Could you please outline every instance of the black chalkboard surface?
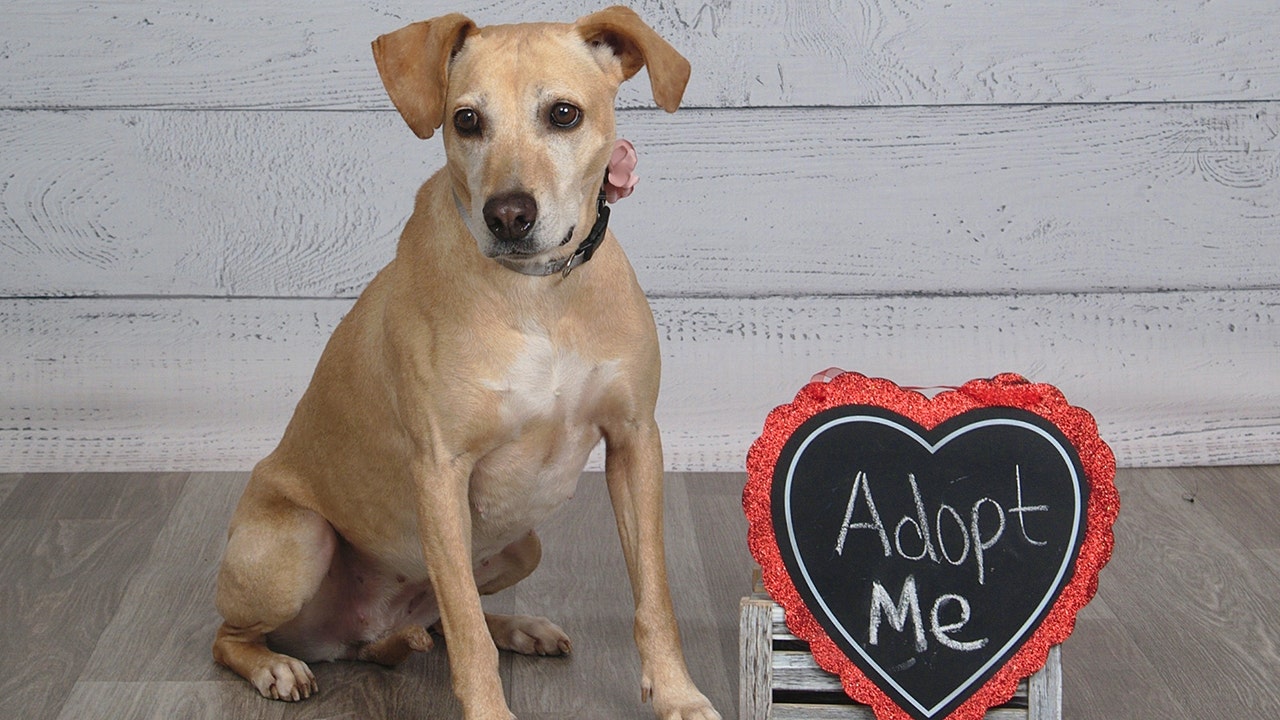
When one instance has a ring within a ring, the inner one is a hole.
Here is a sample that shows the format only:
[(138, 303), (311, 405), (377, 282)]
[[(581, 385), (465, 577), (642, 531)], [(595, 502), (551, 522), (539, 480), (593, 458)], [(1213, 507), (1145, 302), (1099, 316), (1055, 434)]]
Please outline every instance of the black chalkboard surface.
[(750, 478), (744, 498), (752, 534), (752, 550), (765, 572), (766, 587), (785, 608), (794, 633), (813, 642), (820, 664), (842, 675), (847, 693), (876, 707), (878, 716), (924, 720), (953, 717), (975, 718), (1008, 695), (1016, 681), (1040, 668), (1049, 643), (1066, 639), (1078, 610), (1094, 594), (1097, 572), (1110, 556), (1111, 528), (1119, 504), (1111, 480), (1115, 463), (1087, 413), (1067, 405), (1055, 389), (1010, 376), (972, 383), (935, 403), (885, 382), (847, 373), (827, 387), (808, 386), (793, 405), (776, 410), (749, 459)]

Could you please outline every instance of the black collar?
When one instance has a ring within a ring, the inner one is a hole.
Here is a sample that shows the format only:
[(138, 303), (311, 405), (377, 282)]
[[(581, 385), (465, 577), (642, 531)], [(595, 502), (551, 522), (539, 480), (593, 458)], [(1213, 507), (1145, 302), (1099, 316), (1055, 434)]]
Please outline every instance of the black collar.
[[(596, 250), (605, 238), (611, 209), (606, 206), (605, 192), (603, 188), (599, 192), (597, 203), (597, 218), (589, 233), (571, 256), (565, 261), (561, 272), (563, 277), (567, 278), (573, 269), (584, 264), (590, 260)], [(554, 268), (551, 272), (555, 272)]]
[(555, 260), (539, 265), (517, 262), (500, 257), (496, 259), (507, 268), (525, 275), (536, 276), (548, 276), (559, 273), (566, 279), (574, 269), (588, 262), (605, 238), (610, 211), (606, 204), (605, 193), (602, 186), (597, 199), (597, 218), (587, 236), (570, 256), (562, 260)]

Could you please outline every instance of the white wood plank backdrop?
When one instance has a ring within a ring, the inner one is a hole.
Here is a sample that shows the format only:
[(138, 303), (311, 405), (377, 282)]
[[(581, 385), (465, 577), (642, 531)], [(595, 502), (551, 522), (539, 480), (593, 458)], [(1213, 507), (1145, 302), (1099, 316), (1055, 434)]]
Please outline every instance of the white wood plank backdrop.
[[(694, 107), (815, 106), (1205, 101), (1275, 99), (1280, 80), (1279, 6), (1267, 0), (1120, 0), (923, 2), (910, 0), (634, 0), (628, 3), (688, 56), (696, 68), (686, 100)], [(333, 108), (340, 109), (390, 108), (379, 84), (370, 82), (369, 41), (412, 20), (460, 10), (482, 24), (543, 20), (568, 21), (611, 3), (607, 0), (375, 0), (287, 0), (276, 2), (6, 0), (0, 34), (0, 61), (4, 74), (0, 103), (9, 107)], [(624, 89), (622, 104), (651, 106), (644, 82)]]
[[(1277, 267), (1257, 262), (1257, 255), (1280, 256), (1280, 103), (860, 109), (808, 109), (623, 113), (622, 130), (642, 152), (640, 190), (616, 208), (614, 224), (647, 290), (656, 295), (1045, 292), (1272, 286)], [(8, 148), (9, 180), (0, 179), (0, 265), (18, 270), (0, 279), (0, 294), (28, 296), (55, 290), (70, 295), (109, 295), (124, 287), (153, 294), (353, 296), (391, 256), (418, 184), (444, 161), (440, 142), (416, 140), (394, 113), (82, 111), (0, 112), (0, 144)]]
[[(1274, 364), (1280, 349), (1280, 290), (1260, 292), (1198, 292), (1036, 296), (663, 299), (653, 301), (667, 368), (659, 413), (669, 468), (738, 468), (770, 409), (790, 399), (812, 373), (834, 364), (918, 386), (1012, 371), (1059, 386), (1073, 403), (1093, 411), (1105, 438), (1128, 464), (1269, 461), (1280, 441), (1275, 415), (1280, 379)], [(7, 463), (32, 468), (56, 464), (96, 468), (105, 456), (118, 466), (150, 466), (160, 445), (183, 468), (247, 467), (271, 448), (302, 391), (330, 331), (350, 305), (350, 300), (167, 299), (0, 300), (0, 364), (16, 393), (5, 398)]]
[[(621, 92), (620, 129), (641, 148), (641, 189), (616, 209), (614, 224), (652, 297), (663, 333), (665, 389), (660, 410), (671, 468), (737, 471), (769, 408), (788, 400), (813, 371), (835, 364), (913, 384), (952, 384), (1010, 369), (1055, 384), (1095, 415), (1124, 465), (1280, 462), (1280, 40), (1280, 5), (1259, 0), (1056, 3), (980, 0), (966, 3), (645, 0), (631, 3), (694, 62), (686, 108), (672, 117), (652, 109), (642, 77)], [(439, 142), (413, 139), (382, 93), (368, 50), (370, 39), (413, 20), (458, 9), (484, 23), (537, 19), (568, 20), (600, 6), (589, 2), (202, 2), (14, 0), (0, 10), (0, 470), (246, 468), (274, 443), (328, 333), (367, 280), (389, 257), (416, 188), (442, 160)]]

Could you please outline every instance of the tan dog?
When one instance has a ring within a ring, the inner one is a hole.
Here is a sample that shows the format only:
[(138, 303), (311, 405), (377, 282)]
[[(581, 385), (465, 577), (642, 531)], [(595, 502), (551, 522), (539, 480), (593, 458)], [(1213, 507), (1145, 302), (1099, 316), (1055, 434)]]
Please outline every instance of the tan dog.
[(598, 197), (615, 136), (613, 104), (619, 84), (647, 64), (656, 102), (674, 112), (689, 78), (689, 63), (627, 8), (614, 7), (565, 25), (543, 24), (479, 28), (459, 14), (413, 24), (376, 40), (373, 53), (390, 96), (410, 127), (424, 139), (443, 123), (447, 165), (422, 186), (393, 261), (378, 274), (335, 330), (278, 448), (256, 467), (233, 517), (218, 582), (217, 606), (225, 620), (214, 643), (214, 657), (271, 698), (299, 701), (318, 689), (305, 660), (362, 659), (391, 665), (433, 645), (427, 629), (439, 626), (448, 640), (453, 686), (468, 719), (509, 719), (498, 672), (498, 649), (558, 655), (571, 649), (566, 634), (546, 619), (485, 615), (479, 597), (513, 585), (534, 570), (542, 550), (533, 529), (572, 494), (589, 452), (603, 438), (606, 443), (606, 474), (636, 603), (635, 636), (642, 660), (642, 694), (662, 718), (720, 718), (687, 675), (667, 584), (662, 531), (662, 453), (654, 413), (659, 381), (659, 352), (653, 316), (618, 243), (608, 234), (592, 258), (587, 236), (600, 230)]

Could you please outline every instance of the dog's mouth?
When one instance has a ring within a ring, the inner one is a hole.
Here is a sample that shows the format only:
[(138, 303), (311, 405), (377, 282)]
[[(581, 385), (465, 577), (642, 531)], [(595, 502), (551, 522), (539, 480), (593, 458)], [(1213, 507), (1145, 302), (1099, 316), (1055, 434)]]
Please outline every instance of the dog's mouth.
[[(536, 247), (527, 247), (525, 242), (513, 244), (501, 245), (494, 248), (496, 252), (490, 256), (496, 259), (527, 260), (536, 258), (547, 253), (549, 249), (540, 249)], [(571, 227), (555, 247), (564, 247), (572, 241), (577, 225)]]
[(570, 229), (554, 248), (539, 250), (526, 250), (522, 248), (501, 248), (499, 252), (489, 256), (508, 269), (524, 275), (545, 276), (561, 272), (572, 260), (572, 254), (568, 257), (556, 257), (552, 255), (553, 251), (570, 244), (577, 226)]

